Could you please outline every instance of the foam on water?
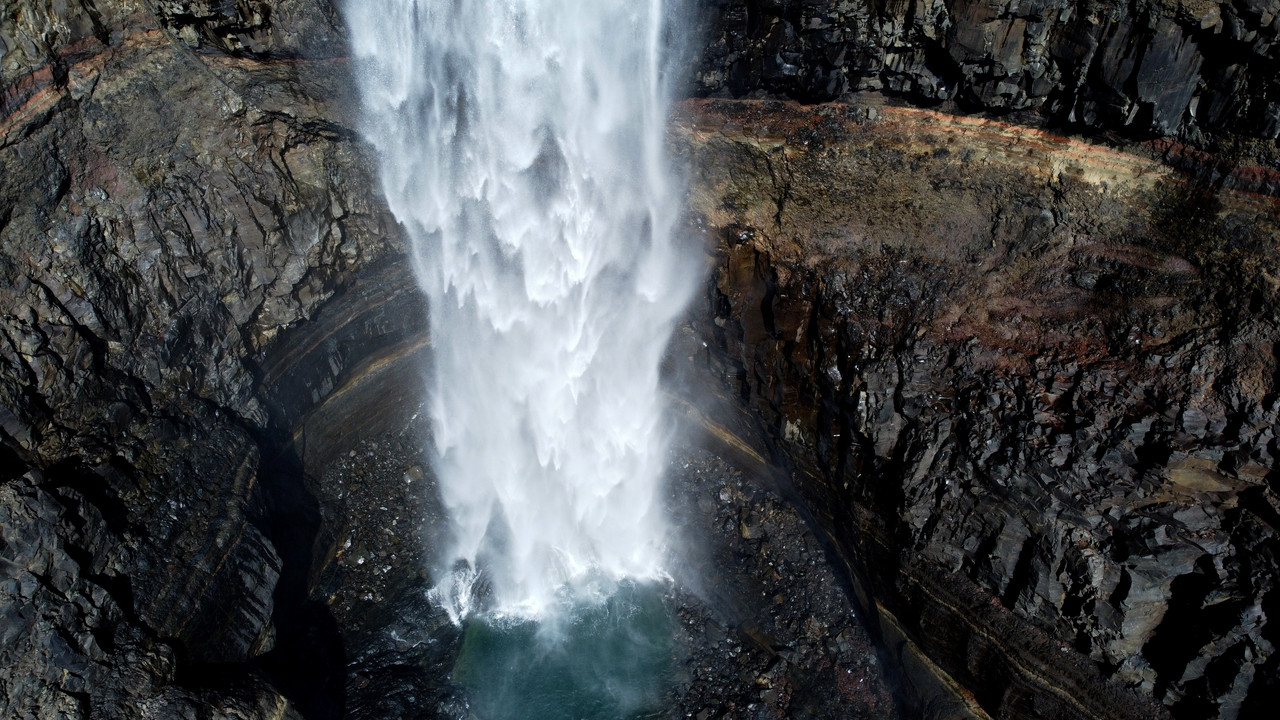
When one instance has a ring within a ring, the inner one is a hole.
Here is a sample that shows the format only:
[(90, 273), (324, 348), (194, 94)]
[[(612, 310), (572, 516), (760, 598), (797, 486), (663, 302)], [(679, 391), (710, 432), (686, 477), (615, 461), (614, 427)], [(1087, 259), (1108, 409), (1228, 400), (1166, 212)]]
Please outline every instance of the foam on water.
[(698, 284), (698, 260), (681, 254), (672, 229), (679, 213), (677, 191), (663, 153), (663, 133), (668, 106), (661, 49), (667, 9), (660, 0), (349, 0), (346, 11), (365, 113), (363, 131), (379, 151), (385, 197), (412, 240), (415, 267), (429, 302), (434, 355), (429, 391), (434, 433), (433, 461), (454, 527), (453, 545), (441, 567), (456, 568), (433, 593), (459, 620), (483, 593), (492, 612), (535, 618), (562, 604), (563, 594), (584, 578), (661, 577), (666, 532), (658, 497), (665, 449), (663, 411), (658, 390), (659, 363), (675, 321)]

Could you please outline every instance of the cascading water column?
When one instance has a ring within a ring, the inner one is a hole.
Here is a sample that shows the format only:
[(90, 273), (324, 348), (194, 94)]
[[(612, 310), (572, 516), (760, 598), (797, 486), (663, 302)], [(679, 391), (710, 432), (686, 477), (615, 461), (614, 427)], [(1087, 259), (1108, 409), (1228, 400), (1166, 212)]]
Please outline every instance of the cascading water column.
[(664, 531), (658, 495), (665, 453), (658, 366), (676, 319), (697, 285), (697, 263), (680, 257), (672, 230), (680, 208), (662, 150), (667, 101), (660, 53), (665, 12), (661, 0), (350, 0), (347, 11), (365, 113), (363, 130), (380, 151), (383, 191), (412, 240), (416, 271), (429, 302), (435, 364), (429, 389), (434, 437), (434, 464), (454, 527), (454, 544), (443, 565), (457, 568), (436, 590), (456, 620), (467, 612), (477, 571), (487, 580), (491, 613), (537, 618), (552, 611), (568, 589), (626, 577), (644, 579), (662, 575)]

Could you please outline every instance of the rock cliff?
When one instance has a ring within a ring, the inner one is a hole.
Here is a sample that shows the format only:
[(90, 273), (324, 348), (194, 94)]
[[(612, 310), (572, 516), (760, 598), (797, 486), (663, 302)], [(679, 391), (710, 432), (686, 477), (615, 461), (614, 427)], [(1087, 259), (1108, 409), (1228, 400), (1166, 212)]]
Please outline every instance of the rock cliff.
[[(808, 102), (836, 99), (848, 93), (883, 91), (926, 104), (950, 103), (961, 109), (1009, 113), (1078, 129), (1121, 130), (1138, 135), (1177, 135), (1220, 148), (1241, 149), (1229, 136), (1275, 139), (1280, 132), (1280, 7), (1274, 0), (1166, 0), (950, 0), (883, 0), (717, 0), (706, 5), (709, 36), (693, 85), (702, 93), (777, 93)], [(1260, 149), (1274, 158), (1273, 146)]]
[(915, 645), (994, 717), (1159, 717), (1262, 717), (1275, 687), (1277, 498), (1275, 480), (1277, 258), (1280, 206), (1272, 196), (1218, 191), (1151, 159), (1019, 127), (902, 107), (709, 102), (686, 105), (683, 146), (694, 181), (692, 210), (720, 250), (701, 334), (713, 340), (708, 360), (771, 423), (780, 446), (796, 462), (795, 488), (837, 546), (870, 614), (878, 614), (887, 642)]
[(287, 704), (255, 668), (235, 669), (229, 691), (199, 686), (192, 667), (236, 667), (273, 649), (277, 582), (289, 569), (278, 548), (290, 499), (283, 474), (262, 472), (262, 455), (271, 449), (269, 346), (282, 330), (303, 321), (356, 271), (398, 252), (397, 236), (375, 189), (369, 155), (348, 125), (348, 70), (333, 8), (315, 3), (58, 2), (6, 2), (0, 22), (0, 86), (4, 89), (0, 139), (0, 411), (3, 472), (0, 700), (8, 717), (181, 715), (184, 707), (218, 707), (255, 716), (278, 715)]

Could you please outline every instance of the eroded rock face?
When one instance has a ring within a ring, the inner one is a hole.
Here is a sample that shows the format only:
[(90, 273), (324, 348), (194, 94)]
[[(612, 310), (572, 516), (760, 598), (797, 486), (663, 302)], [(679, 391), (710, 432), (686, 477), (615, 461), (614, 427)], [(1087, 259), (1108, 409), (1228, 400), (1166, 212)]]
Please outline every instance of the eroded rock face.
[(153, 715), (181, 714), (183, 707), (222, 707), (256, 717), (293, 712), (257, 671), (244, 665), (221, 691), (196, 687), (182, 673), (193, 667), (242, 663), (273, 649), (275, 598), (282, 571), (279, 473), (261, 473), (261, 451), (273, 432), (271, 389), (259, 368), (269, 364), (271, 343), (282, 331), (306, 319), (356, 272), (400, 251), (398, 236), (376, 192), (369, 155), (349, 127), (348, 73), (333, 10), (327, 3), (35, 2), (6, 3), (0, 23), (4, 117), (0, 124), (0, 412), (4, 453), (4, 559), (0, 598), (6, 617), (0, 687), (5, 716), (127, 716), (144, 706)]
[(1277, 508), (1275, 461), (1277, 307), (1275, 241), (1280, 235), (1280, 203), (1266, 196), (1216, 192), (1149, 160), (1028, 130), (898, 108), (709, 103), (687, 106), (685, 149), (696, 179), (694, 207), (721, 249), (705, 332), (722, 348), (723, 373), (771, 422), (798, 461), (797, 488), (847, 554), (848, 565), (885, 616), (976, 697), (986, 711), (998, 717), (1144, 717), (1156, 713), (1151, 697), (1180, 717), (1259, 717), (1275, 688)]
[(1280, 8), (1274, 0), (1145, 2), (1052, 0), (1025, 2), (1014, 0), (891, 0), (879, 3), (862, 0), (718, 0), (707, 12), (711, 34), (694, 84), (703, 92), (741, 95), (764, 90), (809, 102), (835, 99), (849, 92), (879, 90), (930, 103), (955, 100), (972, 108), (996, 111), (1032, 110), (1056, 122), (1101, 129), (1122, 129), (1201, 138), (1204, 133), (1236, 133), (1273, 140), (1280, 131)]

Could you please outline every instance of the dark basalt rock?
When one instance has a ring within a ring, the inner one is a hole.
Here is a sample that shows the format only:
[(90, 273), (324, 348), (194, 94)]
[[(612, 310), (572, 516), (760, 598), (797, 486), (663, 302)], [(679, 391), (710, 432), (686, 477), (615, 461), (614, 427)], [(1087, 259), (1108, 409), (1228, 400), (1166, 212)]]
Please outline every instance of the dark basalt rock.
[[(880, 683), (824, 568), (793, 561), (828, 551), (920, 713), (937, 717), (1262, 717), (1276, 684), (1276, 438), (1276, 314), (1280, 8), (1271, 0), (1223, 3), (723, 2), (704, 4), (709, 35), (693, 85), (702, 95), (785, 95), (813, 102), (864, 91), (1033, 124), (1102, 131), (1127, 153), (983, 120), (884, 106), (876, 101), (808, 110), (763, 103), (692, 106), (675, 142), (692, 165), (694, 218), (713, 240), (715, 277), (688, 339), (695, 358), (772, 432), (721, 447), (794, 468), (765, 490), (700, 454), (686, 490), (714, 487), (705, 516), (738, 519), (723, 556), (775, 597), (791, 583), (819, 584), (794, 606), (768, 607), (777, 642), (753, 640), (746, 612), (725, 620), (691, 597), (676, 600), (691, 649), (682, 713), (715, 715), (699, 698), (723, 679), (751, 677), (722, 696), (766, 717), (853, 702), (872, 715), (887, 708), (884, 689), (841, 686), (836, 667)], [(414, 386), (427, 352), (423, 310), (402, 267), (403, 240), (377, 193), (371, 153), (357, 141), (342, 28), (329, 1), (13, 0), (0, 11), (0, 708), (10, 717), (360, 717), (465, 712), (465, 700), (440, 679), (457, 635), (420, 602), (424, 579), (398, 560), (411, 535), (370, 535), (391, 522), (379, 502), (413, 470), (414, 436), (402, 435), (418, 398), (383, 388)], [(347, 539), (398, 562), (351, 564)], [(395, 624), (397, 611), (430, 620), (415, 628)], [(1176, 136), (1142, 145), (1123, 140), (1151, 134)], [(769, 576), (771, 560), (797, 574)]]
[(1275, 140), (1280, 130), (1280, 8), (1273, 0), (1210, 2), (956, 0), (866, 2), (861, 0), (720, 0), (708, 6), (705, 16), (710, 38), (691, 84), (699, 93), (742, 96), (763, 91), (808, 102), (832, 100), (855, 92), (880, 91), (927, 103), (955, 102), (968, 109), (1003, 113), (1022, 111), (1060, 125), (1182, 136), (1201, 143), (1215, 133)]
[(5, 451), (2, 607), (6, 619), (0, 687), (6, 717), (129, 716), (145, 705), (159, 718), (212, 707), (256, 717), (292, 714), (263, 656), (275, 646), (301, 599), (285, 593), (310, 569), (292, 546), (308, 527), (285, 522), (306, 494), (274, 458), (293, 417), (272, 417), (271, 343), (285, 329), (306, 319), (356, 272), (400, 251), (393, 223), (376, 197), (369, 156), (347, 124), (349, 83), (331, 7), (314, 3), (18, 3), (6, 4), (2, 20), (4, 117), (0, 124), (0, 429)]
[(890, 718), (903, 716), (892, 694), (893, 674), (884, 672), (877, 650), (832, 571), (819, 540), (797, 511), (764, 482), (772, 475), (765, 468), (749, 465), (747, 474), (707, 451), (682, 448), (672, 469), (671, 514), (687, 537), (691, 568), (677, 581), (676, 596), (682, 653), (679, 677), (663, 716), (671, 718)]
[(839, 543), (850, 572), (895, 632), (899, 629), (996, 717), (1150, 717), (1161, 713), (1143, 697), (1157, 699), (1179, 717), (1262, 717), (1276, 679), (1274, 611), (1277, 500), (1273, 452), (1277, 415), (1274, 239), (1280, 235), (1280, 205), (1273, 199), (1210, 190), (1149, 161), (1016, 128), (890, 108), (834, 106), (808, 110), (780, 104), (690, 105), (689, 163), (698, 180), (694, 206), (721, 249), (702, 331), (721, 351), (710, 356), (744, 399), (758, 408), (804, 471), (795, 484), (808, 507)]

